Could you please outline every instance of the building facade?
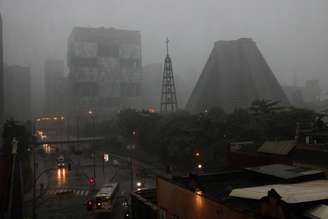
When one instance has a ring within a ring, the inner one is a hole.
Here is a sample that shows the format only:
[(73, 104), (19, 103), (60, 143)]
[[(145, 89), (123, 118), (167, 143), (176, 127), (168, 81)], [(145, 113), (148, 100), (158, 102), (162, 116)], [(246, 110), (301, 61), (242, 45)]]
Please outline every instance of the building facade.
[(4, 101), (5, 105), (4, 114), (4, 119), (12, 118), (16, 120), (23, 121), (31, 119), (31, 85), (30, 72), (30, 68), (16, 65), (4, 65), (4, 92), (5, 96)]
[(64, 60), (46, 60), (44, 65), (45, 79), (44, 83), (45, 87), (44, 111), (45, 114), (63, 114), (66, 108), (66, 104), (67, 90), (67, 79), (64, 74)]
[(219, 202), (214, 201), (202, 195), (185, 188), (167, 180), (161, 178), (157, 178), (157, 201), (159, 209), (159, 219), (208, 219), (223, 218), (246, 219), (250, 219), (255, 218), (239, 209), (231, 207)]
[(3, 71), (3, 45), (2, 22), (2, 18), (0, 13), (0, 124), (1, 122), (4, 110), (4, 92)]
[(279, 101), (282, 106), (290, 106), (288, 99), (271, 69), (255, 42), (249, 38), (241, 38), (241, 39), (229, 41), (218, 41), (215, 43), (211, 53), (186, 105), (186, 110), (195, 113), (207, 111), (212, 108), (218, 107), (227, 112), (232, 112), (236, 109), (241, 108), (248, 108), (254, 100), (268, 100)]
[(73, 106), (71, 110), (76, 111), (76, 110), (86, 112), (91, 109), (97, 112), (97, 114), (106, 114), (117, 111), (124, 108), (139, 108), (141, 103), (140, 89), (142, 64), (141, 57), (141, 37), (140, 32), (136, 31), (124, 30), (112, 28), (87, 28), (77, 27), (73, 29), (68, 41), (68, 56), (69, 78), (69, 85), (71, 93), (71, 102)]
[(167, 178), (157, 177), (157, 202), (159, 219), (253, 219), (265, 218), (290, 219), (324, 218), (326, 217), (318, 217), (318, 213), (323, 215), (315, 210), (320, 208), (327, 203), (328, 195), (324, 193), (325, 189), (328, 185), (328, 181), (323, 171), (317, 169), (289, 166), (291, 165), (275, 164), (273, 165), (258, 166), (251, 168), (234, 169), (236, 170), (202, 175), (191, 175), (188, 177), (179, 177)]

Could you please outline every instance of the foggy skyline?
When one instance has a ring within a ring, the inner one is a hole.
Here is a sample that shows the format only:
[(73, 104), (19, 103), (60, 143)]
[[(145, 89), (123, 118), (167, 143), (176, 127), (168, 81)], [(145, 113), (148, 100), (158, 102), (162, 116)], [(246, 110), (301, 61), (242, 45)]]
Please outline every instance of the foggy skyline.
[(293, 84), (293, 74), (297, 75), (298, 86), (308, 79), (320, 79), (323, 91), (328, 84), (327, 68), (328, 46), (328, 2), (324, 0), (313, 1), (303, 0), (278, 0), (272, 1), (248, 0), (205, 0), (201, 1), (193, 0), (167, 1), (157, 0), (99, 0), (95, 1), (79, 0), (66, 1), (62, 0), (35, 0), (31, 1), (13, 0), (0, 0), (0, 9), (3, 20), (4, 50), (4, 61), (10, 64), (26, 65), (31, 67), (33, 104), (42, 97), (41, 93), (43, 84), (43, 65), (45, 60), (54, 58), (66, 60), (67, 41), (73, 27), (77, 26), (96, 27), (112, 27), (124, 29), (140, 30), (142, 38), (142, 49), (143, 65), (159, 62), (163, 62), (165, 55), (165, 39), (168, 35), (170, 42), (170, 54), (173, 60), (174, 73), (182, 76), (187, 83), (195, 83), (205, 64), (215, 41), (220, 40), (230, 40), (245, 37), (251, 37), (257, 44), (281, 85)]

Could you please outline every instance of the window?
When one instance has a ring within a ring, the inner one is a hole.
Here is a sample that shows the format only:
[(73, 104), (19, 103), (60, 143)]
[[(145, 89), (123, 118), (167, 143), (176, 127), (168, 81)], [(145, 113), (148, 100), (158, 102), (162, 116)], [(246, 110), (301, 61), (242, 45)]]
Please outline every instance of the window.
[(101, 57), (118, 57), (119, 53), (119, 51), (118, 46), (114, 45), (110, 45), (102, 44), (104, 45), (99, 45), (98, 50), (98, 55)]

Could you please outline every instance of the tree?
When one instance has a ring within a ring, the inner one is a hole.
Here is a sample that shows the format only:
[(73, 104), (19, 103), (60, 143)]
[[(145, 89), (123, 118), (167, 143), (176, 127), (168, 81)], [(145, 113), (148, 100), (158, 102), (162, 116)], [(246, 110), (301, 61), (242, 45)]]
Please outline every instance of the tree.
[(280, 107), (278, 106), (280, 102), (281, 101), (275, 101), (262, 99), (260, 100), (254, 100), (251, 105), (250, 110), (253, 113), (257, 115), (258, 114), (262, 114), (273, 113), (281, 110), (285, 108), (284, 107)]
[(29, 144), (32, 138), (31, 132), (29, 130), (26, 126), (12, 119), (5, 121), (2, 135), (3, 139), (4, 153), (8, 153), (9, 154), (11, 153), (12, 145), (12, 141), (15, 137), (18, 142), (17, 155), (18, 160), (21, 161), (22, 167), (22, 172), (24, 180), (24, 191), (27, 192), (30, 188), (31, 190), (32, 176), (32, 170), (30, 164), (31, 164), (30, 159), (30, 154), (28, 150)]

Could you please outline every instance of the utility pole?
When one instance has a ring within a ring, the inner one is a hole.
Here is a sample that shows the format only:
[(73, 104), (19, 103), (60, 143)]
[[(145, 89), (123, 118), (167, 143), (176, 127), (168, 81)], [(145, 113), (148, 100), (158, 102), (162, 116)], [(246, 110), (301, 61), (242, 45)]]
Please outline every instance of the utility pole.
[(105, 159), (103, 156), (102, 163), (102, 167), (103, 177), (105, 177)]
[(95, 137), (96, 133), (95, 128), (95, 118), (93, 112), (94, 111), (89, 110), (88, 113), (91, 117), (93, 124), (93, 142), (92, 140), (93, 148), (93, 176), (95, 180), (96, 178), (96, 160), (95, 145)]
[(79, 118), (77, 114), (76, 119), (76, 138), (77, 140), (75, 146), (75, 151), (79, 152), (78, 153), (78, 167), (77, 171), (78, 169), (77, 173), (80, 174), (80, 149), (78, 141), (79, 141)]
[(95, 119), (92, 115), (93, 125), (94, 134), (93, 145), (93, 149), (94, 153), (93, 160), (93, 175), (95, 180), (96, 178), (96, 159), (95, 144)]
[(13, 137), (12, 144), (12, 166), (10, 180), (9, 200), (8, 203), (8, 219), (11, 219), (12, 209), (13, 196), (14, 188), (14, 182), (16, 165), (16, 161), (17, 149), (18, 141), (14, 138)]
[(37, 178), (36, 180), (37, 172), (37, 166), (35, 150), (35, 145), (32, 146), (33, 162), (33, 192), (32, 209), (32, 219), (36, 219), (37, 218), (36, 211), (36, 186)]
[(133, 165), (131, 157), (129, 157), (130, 171), (130, 187), (132, 193), (133, 191), (134, 186), (133, 173)]

